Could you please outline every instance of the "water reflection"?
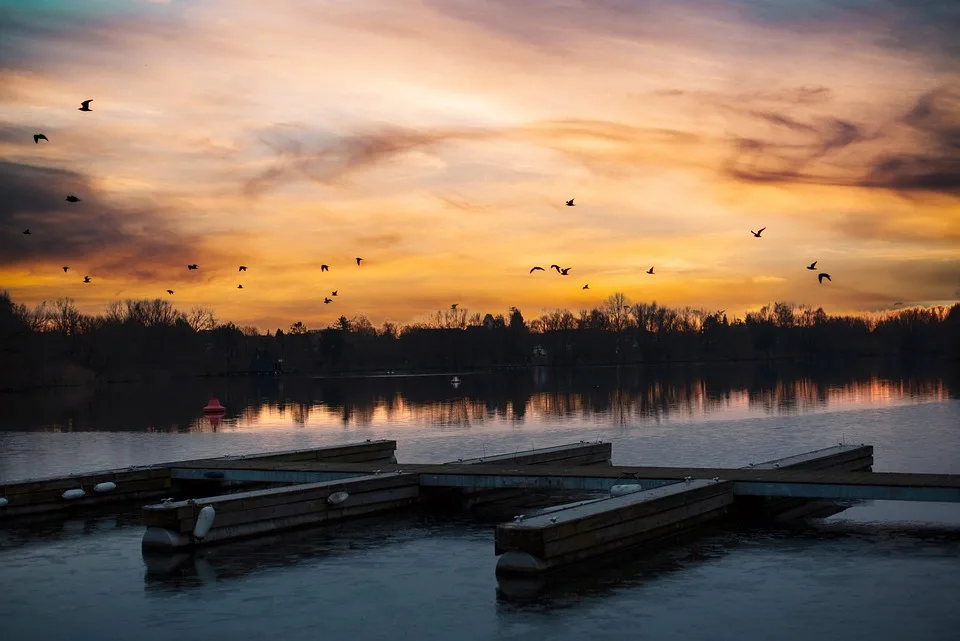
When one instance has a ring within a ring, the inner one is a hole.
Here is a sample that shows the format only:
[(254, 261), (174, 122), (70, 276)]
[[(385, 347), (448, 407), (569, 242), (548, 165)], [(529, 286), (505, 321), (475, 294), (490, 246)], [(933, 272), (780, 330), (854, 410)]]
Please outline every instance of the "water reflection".
[(257, 573), (315, 562), (324, 558), (371, 552), (378, 555), (384, 547), (416, 537), (438, 535), (445, 531), (463, 533), (453, 528), (467, 524), (459, 519), (437, 521), (414, 514), (400, 514), (389, 517), (380, 516), (285, 532), (270, 536), (234, 542), (229, 542), (206, 548), (174, 554), (169, 553), (143, 552), (144, 571), (144, 588), (149, 593), (160, 593), (208, 586), (214, 583), (235, 580)]
[[(95, 431), (196, 432), (230, 431), (252, 427), (329, 425), (357, 429), (380, 424), (429, 424), (452, 432), (469, 430), (490, 421), (513, 424), (602, 420), (609, 425), (728, 418), (753, 415), (787, 415), (844, 407), (945, 399), (957, 394), (956, 374), (951, 370), (915, 374), (892, 364), (862, 362), (815, 372), (796, 367), (744, 364), (657, 369), (600, 367), (564, 369), (535, 368), (462, 375), (463, 385), (453, 389), (447, 373), (434, 376), (353, 377), (340, 379), (268, 378), (193, 379), (159, 385), (116, 384), (97, 388), (68, 388), (25, 394), (3, 395), (5, 415), (1, 429), (70, 432)], [(212, 420), (200, 411), (212, 393), (227, 407), (226, 416)]]

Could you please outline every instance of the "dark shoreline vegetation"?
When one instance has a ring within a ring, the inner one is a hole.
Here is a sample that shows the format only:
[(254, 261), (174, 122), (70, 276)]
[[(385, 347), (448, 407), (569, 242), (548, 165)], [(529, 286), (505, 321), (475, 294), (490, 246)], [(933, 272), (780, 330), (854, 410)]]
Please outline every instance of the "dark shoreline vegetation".
[(376, 329), (365, 316), (341, 317), (329, 328), (310, 330), (300, 321), (270, 334), (218, 320), (212, 310), (198, 306), (185, 313), (163, 299), (113, 301), (100, 316), (81, 314), (71, 299), (64, 298), (32, 308), (14, 303), (6, 292), (0, 292), (0, 390), (17, 391), (40, 387), (197, 376), (286, 373), (340, 376), (351, 373), (473, 371), (506, 367), (662, 364), (704, 362), (775, 361), (827, 363), (859, 358), (896, 359), (913, 364), (940, 360), (960, 360), (960, 306), (904, 309), (879, 316), (830, 316), (822, 311), (779, 302), (731, 321), (724, 312), (666, 308), (655, 303), (633, 303), (622, 294), (613, 294), (599, 307), (577, 313), (557, 309), (529, 321), (514, 307), (506, 314), (472, 314), (464, 309), (440, 310), (423, 322), (401, 326), (388, 322)]

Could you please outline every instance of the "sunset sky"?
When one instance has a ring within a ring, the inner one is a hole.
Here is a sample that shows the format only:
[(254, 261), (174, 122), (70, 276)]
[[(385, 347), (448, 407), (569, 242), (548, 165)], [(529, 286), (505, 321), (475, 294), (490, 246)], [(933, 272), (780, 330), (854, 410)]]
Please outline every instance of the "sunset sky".
[[(28, 305), (69, 295), (86, 312), (99, 312), (112, 299), (164, 296), (181, 308), (211, 305), (221, 318), (272, 329), (300, 320), (323, 328), (340, 315), (408, 322), (455, 302), (472, 312), (497, 313), (515, 305), (530, 319), (551, 308), (591, 308), (618, 290), (637, 301), (725, 310), (733, 316), (780, 299), (840, 313), (891, 308), (894, 302), (947, 305), (960, 298), (960, 3), (904, 0), (313, 0), (0, 0), (0, 287)], [(568, 277), (528, 269), (553, 263), (572, 268)], [(834, 279), (821, 285), (805, 266), (813, 261)], [(322, 299), (336, 288), (340, 295), (328, 306)], [(92, 113), (77, 110), (90, 97)], [(34, 145), (34, 132), (50, 138)]]

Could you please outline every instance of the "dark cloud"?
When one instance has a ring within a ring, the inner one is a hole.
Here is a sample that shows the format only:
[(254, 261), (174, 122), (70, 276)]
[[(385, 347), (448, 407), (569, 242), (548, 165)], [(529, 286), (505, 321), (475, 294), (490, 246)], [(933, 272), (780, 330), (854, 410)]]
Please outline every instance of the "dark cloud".
[(817, 132), (813, 126), (795, 120), (782, 114), (771, 112), (753, 112), (754, 116), (767, 121), (775, 125), (782, 126), (798, 132)]
[[(74, 171), (18, 163), (0, 160), (0, 265), (29, 264), (47, 264), (51, 270), (59, 270), (62, 265), (70, 265), (75, 271), (95, 275), (108, 273), (125, 275), (135, 279), (154, 280), (164, 274), (179, 277), (181, 267), (190, 262), (202, 262), (198, 257), (198, 239), (182, 236), (172, 229), (172, 218), (149, 202), (128, 206), (115, 205), (94, 189), (86, 177)], [(73, 192), (82, 202), (68, 203), (64, 198)], [(21, 234), (26, 227), (32, 231), (30, 235)]]
[[(492, 133), (481, 129), (417, 130), (389, 126), (347, 135), (311, 145), (275, 130), (260, 140), (274, 151), (275, 157), (272, 165), (244, 182), (244, 193), (249, 196), (257, 196), (284, 183), (300, 179), (306, 179), (325, 184), (339, 184), (354, 173), (377, 165), (405, 152), (459, 140), (481, 139), (490, 137)], [(305, 132), (304, 139), (318, 138)]]
[(733, 137), (731, 143), (735, 151), (726, 168), (728, 174), (742, 181), (766, 183), (772, 182), (822, 184), (843, 184), (850, 181), (817, 171), (813, 166), (814, 162), (833, 152), (867, 139), (856, 124), (834, 118), (819, 121), (816, 126), (799, 122), (779, 114), (767, 113), (751, 113), (756, 117), (789, 129), (795, 133), (802, 134), (803, 141), (786, 143), (778, 140), (767, 141), (750, 138)]
[(4, 122), (0, 122), (0, 143), (21, 144), (28, 142), (34, 145), (32, 137), (34, 133), (46, 133), (31, 130), (23, 126)]
[[(960, 87), (943, 86), (920, 96), (910, 111), (894, 121), (883, 125), (876, 134), (867, 134), (860, 125), (841, 119), (820, 120), (817, 126), (810, 126), (779, 113), (750, 111), (750, 115), (800, 135), (803, 141), (786, 143), (776, 136), (771, 140), (735, 137), (731, 139), (732, 155), (725, 169), (729, 175), (746, 182), (839, 185), (889, 189), (902, 192), (925, 192), (960, 195)], [(854, 159), (835, 163), (830, 172), (818, 167), (815, 162), (845, 148), (875, 139), (904, 126), (913, 134), (898, 153), (885, 152), (878, 155), (865, 151)]]
[(499, 36), (523, 42), (553, 56), (563, 57), (567, 50), (558, 44), (567, 33), (585, 34), (630, 39), (658, 38), (669, 32), (674, 39), (700, 43), (705, 36), (724, 40), (723, 29), (713, 29), (706, 35), (695, 27), (698, 18), (712, 19), (716, 23), (752, 23), (795, 32), (800, 40), (807, 32), (845, 37), (854, 32), (867, 30), (880, 35), (885, 46), (921, 52), (938, 57), (941, 65), (956, 68), (960, 45), (960, 3), (955, 0), (886, 0), (866, 3), (862, 0), (834, 0), (830, 2), (762, 2), (755, 0), (734, 0), (720, 4), (702, 0), (571, 0), (561, 3), (549, 0), (424, 0), (442, 15), (479, 26)]
[(902, 122), (916, 132), (920, 139), (920, 149), (906, 150), (896, 154), (887, 154), (875, 160), (861, 182), (864, 186), (889, 188), (901, 191), (929, 191), (960, 195), (960, 84), (939, 87), (919, 97), (913, 108), (902, 117)]

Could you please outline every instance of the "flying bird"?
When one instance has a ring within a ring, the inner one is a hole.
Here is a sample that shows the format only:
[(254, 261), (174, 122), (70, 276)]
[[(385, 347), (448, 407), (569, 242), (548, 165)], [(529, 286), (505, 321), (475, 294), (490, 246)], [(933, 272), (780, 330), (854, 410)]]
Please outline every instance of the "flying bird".
[(894, 307), (900, 306), (904, 305), (903, 301), (898, 301), (894, 303)]
[(555, 269), (559, 274), (561, 270), (562, 269), (558, 266), (560, 265), (553, 264), (549, 267), (552, 269)]
[(170, 289), (169, 289), (167, 290), (166, 290), (168, 294), (173, 295), (174, 293), (174, 291)]
[(63, 266), (62, 268), (65, 274), (70, 269), (69, 266)]
[(89, 283), (91, 282), (91, 278), (88, 276), (84, 276), (83, 282), (85, 283)]
[(564, 276), (568, 275), (569, 270), (572, 268), (568, 267), (559, 270), (559, 273)]
[(327, 304), (328, 304), (332, 302), (332, 299), (325, 297), (324, 299), (324, 303)]
[(453, 303), (455, 304), (451, 304), (451, 310), (456, 310), (458, 305), (457, 303)]
[(582, 288), (584, 290), (590, 289), (589, 288), (589, 284), (585, 284)]
[(755, 237), (760, 238), (762, 233), (765, 229), (765, 227), (764, 227), (759, 229), (759, 230), (755, 232), (752, 229), (751, 232), (754, 236)]
[(809, 270), (816, 270), (816, 265), (818, 261), (814, 261), (806, 268)]
[(818, 282), (822, 284), (823, 279), (826, 278), (827, 280), (832, 282), (832, 280), (829, 274), (825, 273), (819, 273), (818, 276)]
[(188, 270), (194, 270), (198, 269), (198, 265), (196, 264), (188, 264), (187, 266)]
[(322, 264), (321, 267), (321, 271), (329, 271), (329, 269), (328, 265), (324, 264)]
[(652, 267), (645, 273), (650, 274), (654, 274), (654, 267)]
[(89, 108), (89, 104), (94, 99), (87, 99), (89, 100), (82, 101), (81, 104), (82, 106), (77, 110), (86, 111), (93, 111)]
[(356, 260), (358, 266), (360, 266), (361, 262), (363, 259), (364, 258), (357, 257)]
[(530, 269), (529, 273), (533, 273), (533, 272), (538, 270), (542, 271), (546, 271), (541, 267), (537, 266), (534, 266), (534, 267)]
[(29, 229), (30, 228), (23, 230), (22, 234), (26, 235), (30, 235), (31, 233)]
[(39, 134), (35, 134), (34, 133), (33, 138), (36, 144), (38, 144), (41, 139), (49, 142), (48, 138), (43, 134), (41, 133)]
[(68, 195), (65, 200), (68, 202), (78, 202), (81, 200), (80, 199), (73, 195)]
[(247, 267), (243, 265), (240, 265), (238, 271), (243, 272), (243, 271), (247, 271)]
[(333, 296), (337, 296), (338, 294), (338, 290), (333, 290), (331, 294)]
[(238, 284), (237, 288), (240, 289), (244, 288), (243, 287), (242, 284)]
[(566, 206), (575, 206), (574, 204), (574, 200), (576, 199), (571, 199), (566, 201)]

